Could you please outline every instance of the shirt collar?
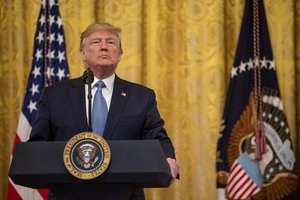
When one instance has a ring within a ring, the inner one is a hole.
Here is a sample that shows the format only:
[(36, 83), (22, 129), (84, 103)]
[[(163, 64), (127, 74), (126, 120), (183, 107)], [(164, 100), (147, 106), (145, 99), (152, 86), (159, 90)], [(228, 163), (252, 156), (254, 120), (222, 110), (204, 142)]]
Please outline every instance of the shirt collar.
[[(104, 83), (106, 87), (110, 92), (111, 90), (112, 92), (115, 78), (115, 73), (112, 74), (112, 75), (104, 79), (101, 80), (104, 82)], [(100, 79), (99, 79), (95, 77), (94, 76), (94, 80), (92, 84), (92, 89), (95, 85)]]

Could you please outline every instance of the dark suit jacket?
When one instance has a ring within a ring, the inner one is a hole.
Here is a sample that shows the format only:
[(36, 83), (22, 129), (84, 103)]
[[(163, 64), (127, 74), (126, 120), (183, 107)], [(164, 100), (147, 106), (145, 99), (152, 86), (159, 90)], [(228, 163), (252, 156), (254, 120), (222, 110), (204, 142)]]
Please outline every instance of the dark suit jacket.
[[(130, 140), (155, 139), (159, 140), (167, 157), (175, 158), (174, 148), (163, 127), (164, 123), (158, 111), (154, 91), (141, 85), (129, 82), (121, 79), (116, 76), (114, 86), (111, 102), (106, 125), (103, 136), (107, 140)], [(86, 115), (86, 107), (85, 86), (80, 77), (72, 80), (64, 81), (44, 89), (39, 105), (38, 115), (32, 129), (29, 141), (64, 141), (68, 140), (76, 134), (82, 132), (88, 131), (88, 121)]]

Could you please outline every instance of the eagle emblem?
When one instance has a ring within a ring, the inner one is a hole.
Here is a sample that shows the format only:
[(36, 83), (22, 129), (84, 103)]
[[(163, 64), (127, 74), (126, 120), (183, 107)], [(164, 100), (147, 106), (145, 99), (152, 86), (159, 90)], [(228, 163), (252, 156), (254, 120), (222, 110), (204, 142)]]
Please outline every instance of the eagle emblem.
[(79, 163), (83, 168), (88, 169), (95, 166), (95, 164), (99, 159), (98, 155), (97, 157), (96, 155), (95, 157), (97, 148), (93, 145), (89, 143), (87, 143), (78, 147), (77, 149), (80, 160)]
[(65, 146), (63, 157), (65, 166), (69, 173), (75, 177), (80, 179), (87, 180), (95, 178), (99, 176), (106, 171), (110, 163), (111, 155), (110, 148), (107, 142), (100, 136), (92, 132), (84, 132), (78, 134), (74, 136), (69, 140)]

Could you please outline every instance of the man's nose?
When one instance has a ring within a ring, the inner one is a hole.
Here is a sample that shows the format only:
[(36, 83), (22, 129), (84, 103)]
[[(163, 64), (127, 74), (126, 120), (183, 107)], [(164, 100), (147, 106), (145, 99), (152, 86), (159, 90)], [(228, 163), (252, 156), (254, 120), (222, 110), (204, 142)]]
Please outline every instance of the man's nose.
[(107, 42), (103, 41), (100, 46), (100, 51), (107, 51)]

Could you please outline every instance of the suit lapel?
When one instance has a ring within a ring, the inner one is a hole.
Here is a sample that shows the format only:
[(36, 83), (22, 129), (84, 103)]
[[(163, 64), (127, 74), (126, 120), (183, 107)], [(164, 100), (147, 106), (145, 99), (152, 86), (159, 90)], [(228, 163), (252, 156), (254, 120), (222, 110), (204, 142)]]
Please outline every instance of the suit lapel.
[(113, 131), (123, 111), (127, 101), (129, 97), (129, 87), (127, 83), (116, 76), (114, 84), (114, 88), (112, 96), (111, 103), (109, 111), (106, 125), (103, 137), (108, 140), (109, 138), (110, 140), (113, 134)]
[(87, 131), (88, 129), (86, 114), (86, 102), (84, 97), (85, 97), (85, 86), (80, 77), (79, 79), (74, 79), (74, 81), (72, 81), (70, 86), (68, 89), (69, 94), (70, 98), (71, 105), (74, 112), (74, 115), (76, 122), (77, 127), (79, 132)]

